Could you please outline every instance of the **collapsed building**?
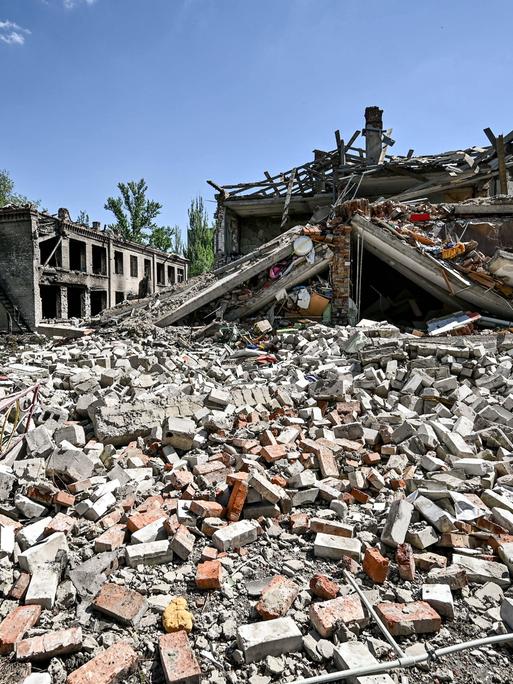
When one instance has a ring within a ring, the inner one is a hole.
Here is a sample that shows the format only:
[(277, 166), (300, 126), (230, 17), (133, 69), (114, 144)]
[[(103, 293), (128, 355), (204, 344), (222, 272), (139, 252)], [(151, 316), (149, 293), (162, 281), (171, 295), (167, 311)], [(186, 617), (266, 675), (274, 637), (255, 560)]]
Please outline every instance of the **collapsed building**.
[(186, 281), (188, 274), (188, 261), (182, 256), (166, 253), (148, 246), (124, 240), (114, 232), (100, 229), (98, 221), (90, 227), (74, 223), (66, 209), (60, 209), (56, 217), (29, 206), (9, 206), (0, 209), (0, 331), (22, 331), (45, 330), (44, 322), (50, 320), (85, 319), (127, 299), (160, 291), (167, 286)]
[[(383, 130), (382, 109), (368, 106), (365, 113), (365, 129), (356, 132), (345, 142), (336, 130), (336, 148), (330, 151), (314, 150), (314, 161), (273, 176), (266, 170), (264, 180), (228, 185), (208, 181), (217, 191), (217, 225), (215, 242), (217, 273), (222, 274), (260, 253), (264, 245), (272, 245), (295, 226), (320, 225), (325, 228), (327, 219), (346, 213), (344, 225), (331, 232), (333, 259), (329, 259), (330, 269), (320, 288), (313, 290), (332, 304), (332, 320), (347, 320), (352, 308), (357, 318), (367, 311), (367, 315), (395, 316), (399, 322), (424, 320), (434, 313), (454, 312), (466, 306), (499, 318), (511, 319), (509, 300), (511, 294), (495, 279), (504, 276), (494, 261), (493, 278), (478, 277), (470, 267), (464, 276), (445, 259), (431, 259), (427, 249), (421, 249), (424, 259), (394, 240), (392, 233), (395, 218), (408, 219), (412, 246), (420, 248), (425, 241), (414, 238), (425, 231), (442, 244), (473, 242), (485, 261), (499, 250), (503, 265), (509, 261), (508, 254), (512, 247), (513, 201), (506, 196), (513, 194), (513, 131), (506, 135), (496, 135), (488, 128), (484, 131), (491, 145), (418, 157), (411, 149), (406, 156), (391, 155), (388, 150), (394, 143), (391, 129)], [(397, 206), (387, 209), (388, 228), (352, 218), (340, 205), (363, 198), (372, 204), (388, 202)], [(365, 136), (365, 148), (357, 147), (359, 135)], [(488, 297), (487, 289), (495, 290)]]

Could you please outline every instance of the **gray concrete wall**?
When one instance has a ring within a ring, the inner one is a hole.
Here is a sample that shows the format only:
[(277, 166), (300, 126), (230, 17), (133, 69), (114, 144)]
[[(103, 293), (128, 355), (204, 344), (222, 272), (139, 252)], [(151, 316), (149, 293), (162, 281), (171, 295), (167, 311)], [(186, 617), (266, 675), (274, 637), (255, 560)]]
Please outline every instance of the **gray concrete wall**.
[(35, 263), (33, 233), (35, 220), (28, 209), (18, 209), (3, 215), (4, 220), (0, 224), (0, 282), (10, 299), (19, 309), (29, 326), (35, 327), (38, 321), (40, 307), (39, 294), (36, 290), (37, 285), (37, 269)]

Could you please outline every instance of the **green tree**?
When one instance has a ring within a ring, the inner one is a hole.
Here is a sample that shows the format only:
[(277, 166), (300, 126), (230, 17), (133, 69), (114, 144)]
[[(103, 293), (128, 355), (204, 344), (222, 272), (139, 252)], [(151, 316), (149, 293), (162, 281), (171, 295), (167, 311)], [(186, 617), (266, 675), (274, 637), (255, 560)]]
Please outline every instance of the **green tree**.
[(88, 213), (83, 210), (81, 210), (78, 215), (76, 222), (84, 226), (88, 227), (90, 223), (90, 219)]
[(187, 235), (188, 241), (186, 255), (190, 262), (189, 272), (192, 277), (211, 270), (214, 262), (214, 230), (209, 224), (209, 219), (202, 197), (198, 197), (192, 200), (188, 213), (189, 223)]
[(0, 170), (0, 207), (1, 207), (11, 204), (19, 205), (30, 204), (37, 207), (40, 203), (38, 200), (37, 202), (30, 200), (24, 196), (14, 192), (14, 182), (9, 173), (5, 170)]
[(130, 181), (126, 184), (121, 182), (117, 185), (122, 196), (114, 197), (108, 197), (104, 208), (114, 214), (116, 222), (108, 227), (121, 233), (124, 239), (142, 243), (147, 239), (145, 231), (153, 232), (156, 227), (155, 219), (159, 214), (162, 206), (159, 202), (147, 199), (146, 195), (148, 188), (145, 181), (142, 177), (139, 181)]
[(148, 237), (148, 245), (165, 252), (171, 251), (173, 245), (174, 233), (174, 228), (167, 226), (158, 226), (153, 228)]
[(183, 256), (185, 252), (185, 247), (183, 243), (181, 229), (177, 224), (174, 229), (173, 245), (172, 252), (178, 255)]

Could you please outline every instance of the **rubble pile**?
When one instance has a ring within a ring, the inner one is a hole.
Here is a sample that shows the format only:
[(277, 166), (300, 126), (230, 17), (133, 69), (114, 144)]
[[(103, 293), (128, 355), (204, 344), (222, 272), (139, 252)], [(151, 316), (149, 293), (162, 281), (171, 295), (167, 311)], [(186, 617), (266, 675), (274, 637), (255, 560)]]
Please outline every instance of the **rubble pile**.
[[(392, 659), (395, 655), (373, 616), (374, 612), (408, 655), (513, 628), (513, 336), (492, 334), (462, 338), (415, 338), (386, 323), (332, 328), (319, 325), (275, 333), (261, 320), (255, 345), (246, 337), (185, 341), (179, 334), (137, 339), (112, 331), (62, 343), (0, 349), (0, 645), (0, 680), (33, 684), (192, 683), (196, 682), (269, 684)], [(510, 660), (505, 648), (488, 647), (408, 671), (401, 681), (508, 681)], [(379, 682), (393, 682), (390, 675), (380, 675)]]

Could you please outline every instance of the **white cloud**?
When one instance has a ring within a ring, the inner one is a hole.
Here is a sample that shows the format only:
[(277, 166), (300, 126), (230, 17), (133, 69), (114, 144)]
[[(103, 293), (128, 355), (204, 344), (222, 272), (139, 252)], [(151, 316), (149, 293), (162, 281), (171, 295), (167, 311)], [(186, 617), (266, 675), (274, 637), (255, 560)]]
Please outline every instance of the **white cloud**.
[(67, 9), (72, 9), (77, 6), (81, 4), (85, 4), (89, 6), (93, 5), (96, 1), (97, 0), (63, 0), (64, 7)]
[(9, 20), (0, 21), (0, 41), (10, 45), (23, 45), (27, 36), (31, 33), (29, 30), (24, 28)]

